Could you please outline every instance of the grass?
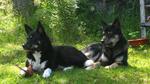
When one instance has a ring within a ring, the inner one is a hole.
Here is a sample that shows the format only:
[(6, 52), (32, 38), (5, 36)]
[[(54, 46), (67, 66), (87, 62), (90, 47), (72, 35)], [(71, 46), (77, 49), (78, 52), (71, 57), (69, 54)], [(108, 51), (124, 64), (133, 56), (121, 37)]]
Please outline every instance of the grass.
[[(20, 46), (21, 45), (9, 44), (5, 43), (1, 48), (0, 46), (0, 84), (18, 84), (20, 83), (25, 84), (29, 83), (27, 84), (148, 84), (150, 81), (150, 66), (149, 68), (150, 60), (150, 50), (149, 46), (145, 47), (133, 48), (129, 48), (129, 58), (128, 63), (129, 61), (130, 66), (126, 67), (119, 67), (115, 69), (111, 69), (109, 70), (105, 69), (102, 67), (100, 67), (94, 70), (89, 71), (85, 71), (84, 69), (75, 68), (75, 69), (64, 72), (59, 70), (54, 72), (53, 72), (52, 76), (46, 79), (42, 78), (41, 74), (35, 74), (30, 78), (26, 78), (19, 75), (19, 69), (15, 66), (13, 65), (18, 64), (23, 67), (24, 65), (25, 58), (25, 54)], [(78, 47), (84, 47), (82, 46), (78, 44), (77, 48)]]
[[(8, 15), (4, 15), (1, 10), (0, 13), (0, 84), (51, 84), (149, 84), (150, 82), (150, 46), (143, 46), (135, 48), (130, 47), (129, 50), (129, 59), (128, 61), (130, 66), (126, 67), (119, 67), (115, 69), (112, 69), (108, 70), (101, 67), (98, 68), (90, 71), (86, 71), (83, 69), (75, 68), (75, 69), (64, 72), (59, 70), (52, 73), (51, 77), (50, 77), (46, 79), (42, 78), (41, 74), (35, 74), (31, 77), (29, 78), (25, 78), (19, 75), (19, 69), (14, 64), (18, 64), (22, 67), (24, 67), (25, 61), (26, 60), (25, 53), (22, 49), (21, 45), (24, 41), (25, 38), (24, 33), (24, 29), (21, 22), (22, 22), (21, 19), (17, 19), (9, 9), (10, 13)], [(128, 32), (132, 32), (130, 30), (134, 28), (135, 29), (139, 29), (138, 25), (135, 24), (135, 20), (138, 21), (138, 17), (136, 13), (134, 10), (135, 14), (131, 13), (130, 14), (128, 10), (127, 13), (129, 14), (127, 17), (125, 13), (124, 27), (129, 29), (124, 31), (127, 36)], [(90, 38), (88, 37), (85, 42), (77, 44), (75, 46), (80, 49), (84, 47), (86, 45), (92, 41), (90, 40), (96, 38), (93, 36), (95, 38)], [(41, 13), (43, 14), (43, 12), (41, 12), (36, 14), (41, 16)], [(133, 19), (131, 19), (131, 16), (134, 16)], [(48, 21), (49, 23), (49, 19), (44, 19)], [(57, 24), (54, 20), (53, 23)], [(135, 34), (136, 35), (140, 33)], [(137, 6), (132, 6), (135, 7)], [(50, 13), (45, 13), (48, 14)], [(140, 30), (135, 30), (138, 31)]]

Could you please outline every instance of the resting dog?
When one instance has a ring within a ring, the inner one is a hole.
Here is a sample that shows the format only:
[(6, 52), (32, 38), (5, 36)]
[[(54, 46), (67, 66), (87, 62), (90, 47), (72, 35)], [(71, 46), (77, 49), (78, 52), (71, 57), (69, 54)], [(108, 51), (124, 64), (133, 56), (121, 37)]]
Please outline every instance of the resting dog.
[(83, 53), (91, 60), (86, 61), (86, 64), (89, 66), (85, 69), (90, 69), (94, 68), (98, 65), (104, 66), (106, 68), (114, 68), (120, 65), (124, 65), (126, 66), (128, 65), (127, 61), (128, 57), (128, 43), (124, 36), (123, 37), (123, 32), (122, 34), (120, 23), (118, 19), (115, 19), (113, 23), (110, 25), (109, 25), (104, 22), (102, 22), (103, 28), (102, 27), (103, 35), (102, 39), (100, 43), (95, 43), (90, 45), (86, 48), (83, 51)]
[[(27, 52), (27, 56), (26, 67), (23, 69), (28, 69), (26, 68), (30, 65), (32, 65), (32, 67), (33, 71), (42, 72), (43, 72), (43, 77), (46, 78), (50, 76), (52, 71), (56, 69), (59, 66), (68, 67), (73, 66), (80, 67), (84, 67), (85, 61), (88, 60), (86, 56), (80, 51), (73, 47), (69, 46), (54, 46), (52, 45), (50, 40), (48, 36), (47, 36), (41, 23), (39, 21), (37, 28), (34, 30), (33, 30), (27, 25), (25, 25), (25, 30), (28, 36), (27, 37), (27, 41), (23, 46), (24, 50), (28, 51)], [(24, 71), (21, 71), (21, 74), (25, 74)], [(64, 70), (69, 69), (71, 68), (64, 68)]]

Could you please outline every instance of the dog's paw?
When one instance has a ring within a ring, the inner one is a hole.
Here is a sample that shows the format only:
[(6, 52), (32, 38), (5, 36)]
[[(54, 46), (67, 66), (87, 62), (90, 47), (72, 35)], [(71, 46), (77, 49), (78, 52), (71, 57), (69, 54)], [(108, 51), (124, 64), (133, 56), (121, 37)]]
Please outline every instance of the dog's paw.
[(48, 69), (45, 69), (43, 74), (43, 78), (47, 78), (51, 75), (52, 71), (50, 68), (46, 68)]
[[(21, 70), (20, 71), (20, 75), (25, 75), (27, 73), (25, 71)], [(27, 67), (25, 67), (21, 69), (27, 70)]]
[(65, 71), (73, 69), (73, 66), (69, 66), (71, 67), (66, 67), (62, 70)]
[(110, 69), (112, 67), (110, 66), (105, 66), (105, 69)]
[(99, 66), (99, 64), (101, 63), (98, 62), (94, 63), (91, 65), (85, 68), (85, 70), (90, 70), (94, 69)]
[(119, 66), (117, 63), (114, 63), (108, 66), (105, 66), (106, 70), (107, 69), (115, 68)]
[(86, 66), (85, 70), (90, 70), (95, 69), (91, 66), (87, 67)]
[(88, 67), (93, 65), (94, 63), (94, 61), (92, 60), (87, 60), (86, 62), (85, 60), (84, 66)]

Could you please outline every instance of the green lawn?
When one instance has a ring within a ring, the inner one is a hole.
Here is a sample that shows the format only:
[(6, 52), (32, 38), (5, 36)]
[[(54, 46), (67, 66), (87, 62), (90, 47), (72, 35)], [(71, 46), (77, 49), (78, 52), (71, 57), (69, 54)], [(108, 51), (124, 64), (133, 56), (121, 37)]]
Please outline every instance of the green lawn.
[[(19, 75), (19, 69), (15, 66), (13, 65), (18, 64), (23, 67), (24, 65), (25, 58), (25, 54), (24, 51), (22, 51), (21, 45), (9, 44), (10, 43), (5, 43), (0, 45), (0, 84), (149, 84), (150, 82), (150, 48), (149, 46), (136, 48), (129, 48), (129, 62), (130, 66), (126, 67), (119, 67), (115, 69), (112, 69), (108, 70), (102, 67), (100, 67), (94, 70), (87, 71), (83, 69), (78, 69), (78, 68), (64, 72), (62, 71), (57, 71), (53, 72), (52, 76), (46, 79), (42, 78), (42, 76), (38, 74), (34, 74), (31, 78), (25, 78)], [(84, 46), (78, 45), (77, 45), (78, 48)]]
[[(108, 21), (112, 19), (113, 17), (117, 16), (115, 12), (114, 3), (111, 4), (113, 8), (112, 13), (110, 12), (103, 17), (103, 14), (99, 17), (98, 13), (90, 12), (89, 8), (93, 4), (85, 4), (91, 0), (87, 0), (82, 4), (83, 8), (80, 14), (76, 14), (80, 16), (78, 17), (74, 13), (73, 3), (79, 0), (74, 0), (71, 2), (68, 0), (63, 0), (59, 7), (57, 2), (55, 4), (55, 0), (51, 3), (47, 0), (41, 0), (42, 2), (40, 7), (38, 6), (40, 0), (34, 0), (34, 1), (38, 2), (37, 5), (35, 3), (35, 7), (38, 8), (32, 16), (32, 19), (30, 16), (25, 22), (21, 15), (19, 16), (13, 11), (11, 0), (0, 0), (0, 84), (150, 84), (150, 46), (148, 45), (135, 48), (129, 48), (129, 59), (128, 61), (130, 66), (126, 67), (119, 67), (115, 69), (110, 69), (108, 70), (102, 67), (93, 70), (87, 71), (83, 69), (78, 68), (64, 72), (60, 70), (53, 72), (52, 76), (46, 79), (42, 78), (42, 76), (38, 74), (34, 74), (31, 78), (25, 78), (19, 75), (19, 69), (14, 65), (19, 64), (19, 66), (24, 67), (25, 62), (26, 58), (25, 53), (22, 49), (21, 45), (25, 39), (25, 33), (23, 25), (26, 21), (31, 27), (35, 26), (37, 20), (41, 20), (46, 23), (48, 27), (52, 34), (49, 32), (49, 35), (53, 35), (52, 38), (56, 33), (56, 38), (54, 38), (54, 42), (56, 39), (56, 44), (62, 44), (63, 40), (70, 39), (67, 32), (68, 29), (73, 29), (73, 31), (69, 30), (69, 31), (73, 32), (73, 36), (77, 37), (75, 32), (74, 32), (74, 28), (78, 27), (79, 33), (83, 42), (75, 45), (79, 49), (84, 48), (87, 44), (99, 39), (97, 39), (100, 33), (99, 29), (99, 19), (101, 17), (105, 19), (108, 17)], [(124, 33), (128, 38), (134, 38), (140, 36), (139, 28), (140, 24), (139, 23), (139, 15), (138, 2), (138, 0), (128, 1), (127, 8), (123, 13), (118, 13), (123, 15), (122, 22)], [(57, 41), (63, 33), (66, 33), (64, 38), (62, 41)], [(88, 36), (85, 31), (86, 31), (91, 33), (91, 29), (93, 33), (92, 36)], [(87, 19), (90, 15), (92, 17)], [(83, 39), (85, 36), (86, 40)], [(61, 0), (58, 1), (61, 2)], [(94, 16), (91, 15), (94, 14)], [(76, 38), (79, 39), (81, 38)], [(83, 10), (83, 14), (82, 11)]]

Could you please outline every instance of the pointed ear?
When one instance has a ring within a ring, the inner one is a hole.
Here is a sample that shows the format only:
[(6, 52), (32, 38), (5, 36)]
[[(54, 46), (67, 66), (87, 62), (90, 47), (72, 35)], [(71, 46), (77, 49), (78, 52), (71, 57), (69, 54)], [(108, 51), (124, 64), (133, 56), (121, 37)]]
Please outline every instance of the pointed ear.
[(35, 30), (41, 34), (45, 34), (44, 28), (39, 20), (37, 27), (37, 30)]
[(24, 24), (25, 30), (27, 34), (28, 35), (32, 30), (33, 29), (26, 24)]
[(114, 26), (116, 28), (120, 28), (120, 22), (118, 18), (116, 18), (112, 24), (112, 26)]
[(101, 21), (102, 29), (103, 31), (105, 28), (106, 27), (109, 25), (104, 21), (103, 20)]

